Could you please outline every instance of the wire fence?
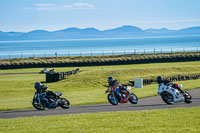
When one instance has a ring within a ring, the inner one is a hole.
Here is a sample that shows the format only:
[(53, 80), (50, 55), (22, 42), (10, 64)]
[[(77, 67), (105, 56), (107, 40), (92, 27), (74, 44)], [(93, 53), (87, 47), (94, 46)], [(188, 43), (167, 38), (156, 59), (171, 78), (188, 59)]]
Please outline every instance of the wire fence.
[(102, 50), (84, 51), (61, 51), (47, 52), (41, 53), (43, 52), (32, 52), (34, 53), (28, 52), (16, 52), (5, 54), (1, 54), (0, 52), (0, 59), (5, 59), (22, 58), (27, 58), (44, 57), (54, 57), (71, 56), (97, 56), (114, 55), (118, 55), (135, 54), (153, 54), (168, 53), (185, 52), (200, 52), (200, 47), (189, 47), (185, 48), (168, 48), (162, 49), (164, 48), (142, 49), (133, 49), (115, 50)]

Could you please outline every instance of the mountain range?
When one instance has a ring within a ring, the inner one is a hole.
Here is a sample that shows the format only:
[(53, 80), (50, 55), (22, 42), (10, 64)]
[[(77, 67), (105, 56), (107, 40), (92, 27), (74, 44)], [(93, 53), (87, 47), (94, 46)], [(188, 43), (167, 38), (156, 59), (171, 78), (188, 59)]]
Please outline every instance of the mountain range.
[(29, 32), (4, 32), (0, 31), (0, 41), (6, 41), (25, 40), (43, 40), (62, 39), (81, 39), (100, 38), (114, 38), (133, 37), (152, 36), (164, 36), (183, 35), (200, 35), (200, 26), (198, 27), (191, 27), (178, 30), (170, 30), (166, 28), (158, 29), (150, 29), (142, 30), (142, 29), (135, 26), (121, 26), (123, 27), (118, 27), (113, 29), (103, 30), (103, 31), (93, 28), (88, 28), (82, 29), (74, 27), (56, 31), (54, 31), (36, 30)]

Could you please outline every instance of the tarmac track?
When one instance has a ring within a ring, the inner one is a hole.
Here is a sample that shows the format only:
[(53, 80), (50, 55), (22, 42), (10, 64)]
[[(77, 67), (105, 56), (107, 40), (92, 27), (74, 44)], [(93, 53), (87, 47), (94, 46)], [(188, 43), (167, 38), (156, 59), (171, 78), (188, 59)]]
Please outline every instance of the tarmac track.
[(129, 103), (125, 104), (119, 104), (116, 106), (114, 106), (110, 104), (99, 104), (91, 105), (75, 106), (70, 107), (72, 108), (66, 109), (59, 108), (55, 109), (47, 109), (43, 111), (39, 111), (35, 109), (27, 110), (18, 110), (4, 111), (0, 111), (0, 119), (5, 119), (23, 117), (43, 116), (59, 115), (76, 114), (88, 113), (105, 112), (124, 111), (131, 111), (146, 110), (161, 109), (174, 108), (185, 107), (189, 107), (200, 106), (200, 89), (197, 89), (188, 91), (192, 96), (193, 98), (192, 100), (193, 102), (189, 104), (183, 103), (185, 102), (177, 103), (176, 103), (172, 105), (168, 105), (163, 102), (160, 96), (151, 97), (147, 98), (139, 99), (139, 103), (137, 104), (133, 104)]

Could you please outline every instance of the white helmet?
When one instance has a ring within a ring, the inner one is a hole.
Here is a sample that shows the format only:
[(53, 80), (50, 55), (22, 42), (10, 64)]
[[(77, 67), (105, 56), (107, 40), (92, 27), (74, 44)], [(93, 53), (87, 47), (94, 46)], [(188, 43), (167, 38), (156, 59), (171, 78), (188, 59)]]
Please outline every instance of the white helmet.
[(182, 84), (180, 84), (177, 86), (181, 89), (182, 88)]

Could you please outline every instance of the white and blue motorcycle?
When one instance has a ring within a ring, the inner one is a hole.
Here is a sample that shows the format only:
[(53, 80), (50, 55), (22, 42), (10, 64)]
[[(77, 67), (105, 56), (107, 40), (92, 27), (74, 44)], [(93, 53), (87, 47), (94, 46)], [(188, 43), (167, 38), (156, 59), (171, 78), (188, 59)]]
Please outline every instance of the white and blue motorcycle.
[[(192, 96), (189, 93), (185, 91), (182, 94), (178, 89), (171, 87), (173, 86), (168, 86), (163, 83), (160, 83), (158, 86), (158, 93), (161, 97), (163, 101), (167, 104), (171, 104), (179, 102), (191, 103), (192, 102), (191, 98), (192, 100)], [(181, 88), (182, 88), (182, 85), (178, 86)]]

